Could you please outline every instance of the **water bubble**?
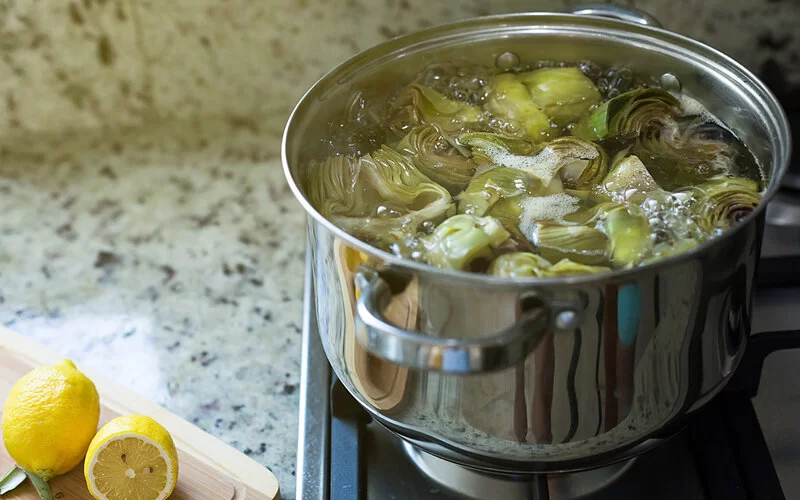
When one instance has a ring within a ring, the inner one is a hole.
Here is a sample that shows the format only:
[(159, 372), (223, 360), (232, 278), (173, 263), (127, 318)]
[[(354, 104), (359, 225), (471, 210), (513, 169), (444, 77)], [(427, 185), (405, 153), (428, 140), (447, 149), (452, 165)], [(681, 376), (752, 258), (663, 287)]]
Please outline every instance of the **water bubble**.
[(516, 66), (520, 63), (520, 58), (515, 53), (511, 52), (505, 52), (499, 55), (498, 55), (495, 61), (495, 66), (499, 69), (503, 70), (507, 70), (512, 68)]
[(671, 73), (665, 73), (661, 76), (660, 81), (661, 87), (665, 90), (673, 92), (679, 92), (681, 89), (681, 83), (677, 76)]

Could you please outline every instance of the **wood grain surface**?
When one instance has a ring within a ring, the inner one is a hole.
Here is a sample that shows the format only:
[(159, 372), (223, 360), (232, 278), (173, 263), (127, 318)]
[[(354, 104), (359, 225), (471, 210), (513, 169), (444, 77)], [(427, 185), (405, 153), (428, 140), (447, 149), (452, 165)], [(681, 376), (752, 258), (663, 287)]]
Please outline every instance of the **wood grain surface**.
[[(133, 413), (149, 415), (167, 428), (175, 441), (179, 457), (179, 477), (175, 490), (170, 498), (176, 500), (276, 500), (280, 498), (279, 487), (274, 475), (266, 468), (195, 426), (155, 404), (101, 376), (78, 367), (94, 381), (100, 395), (101, 406), (100, 426), (119, 415)], [(53, 364), (63, 357), (22, 336), (0, 327), (0, 411), (8, 393), (15, 382), (34, 367), (43, 364)], [(86, 486), (82, 464), (67, 474), (51, 479), (50, 484), (54, 498), (61, 500), (93, 500)], [(40, 497), (26, 480), (26, 484), (3, 496), (3, 500), (35, 500)], [(0, 441), (0, 476), (14, 464)]]

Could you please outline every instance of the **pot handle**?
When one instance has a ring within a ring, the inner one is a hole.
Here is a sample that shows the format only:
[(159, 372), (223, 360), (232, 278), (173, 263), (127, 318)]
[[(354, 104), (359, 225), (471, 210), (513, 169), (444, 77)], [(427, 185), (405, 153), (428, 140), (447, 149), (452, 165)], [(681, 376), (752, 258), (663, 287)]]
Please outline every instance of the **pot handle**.
[(356, 338), (366, 350), (380, 358), (415, 369), (457, 374), (468, 374), (488, 372), (510, 367), (525, 359), (548, 332), (573, 331), (580, 323), (579, 309), (572, 304), (553, 303), (532, 307), (523, 311), (516, 323), (490, 336), (479, 338), (457, 338), (437, 337), (400, 328), (385, 321), (381, 313), (392, 299), (392, 292), (386, 281), (374, 270), (361, 268), (355, 278), (355, 284), (360, 294), (356, 306)]
[(571, 14), (607, 17), (638, 24), (660, 28), (662, 27), (661, 23), (653, 16), (643, 11), (629, 7), (624, 7), (611, 4), (601, 3), (589, 3), (574, 6), (571, 10)]

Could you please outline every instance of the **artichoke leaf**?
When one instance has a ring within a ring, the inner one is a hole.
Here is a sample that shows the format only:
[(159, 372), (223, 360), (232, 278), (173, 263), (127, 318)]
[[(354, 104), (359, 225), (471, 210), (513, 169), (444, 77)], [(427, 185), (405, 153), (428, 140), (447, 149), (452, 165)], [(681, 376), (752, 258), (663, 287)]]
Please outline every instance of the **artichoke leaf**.
[(404, 89), (392, 106), (389, 120), (396, 132), (407, 132), (409, 128), (424, 124), (434, 124), (441, 130), (445, 132), (454, 132), (475, 124), (481, 121), (483, 113), (480, 109), (465, 102), (449, 99), (439, 92), (429, 87), (414, 82)]
[(589, 140), (597, 140), (620, 136), (636, 136), (648, 125), (654, 121), (662, 122), (680, 113), (680, 102), (671, 94), (663, 89), (655, 88), (640, 88), (622, 94), (607, 101), (591, 112), (583, 116), (578, 122), (572, 131), (573, 135)]
[(533, 101), (527, 87), (514, 74), (504, 73), (493, 77), (490, 83), (490, 89), (486, 105), (487, 110), (495, 116), (512, 123), (521, 125), (521, 132), (524, 137), (534, 142), (546, 140), (556, 134), (556, 130), (551, 123), (549, 117)]
[(611, 271), (611, 268), (604, 266), (597, 266), (581, 264), (567, 259), (562, 259), (544, 271), (541, 275), (543, 277), (550, 277), (571, 276), (591, 274), (597, 274)]
[(428, 263), (441, 268), (463, 270), (467, 270), (476, 259), (491, 259), (494, 255), (495, 251), (509, 239), (510, 235), (499, 221), (491, 217), (482, 217), (466, 214), (459, 214), (448, 218), (437, 227), (432, 234), (422, 238), (422, 244), (425, 250), (424, 256)]
[(664, 259), (686, 252), (698, 246), (701, 242), (700, 240), (692, 238), (687, 238), (685, 239), (680, 239), (673, 242), (664, 242), (654, 245), (651, 255), (642, 262), (645, 264), (655, 262)]
[(640, 263), (649, 253), (652, 249), (653, 245), (652, 231), (647, 217), (642, 213), (632, 212), (624, 207), (619, 207), (608, 211), (605, 215), (604, 227), (610, 243), (611, 260), (615, 267), (627, 267)]
[(456, 196), (459, 213), (466, 213), (481, 216), (486, 215), (500, 200), (513, 198), (528, 194), (533, 194), (541, 185), (538, 180), (523, 170), (504, 167), (497, 167), (485, 171), (475, 176), (463, 191)]
[(628, 155), (616, 161), (599, 187), (600, 193), (610, 196), (617, 202), (616, 198), (640, 204), (651, 193), (663, 191), (639, 158), (634, 155)]
[(459, 213), (481, 216), (491, 216), (500, 221), (519, 246), (530, 248), (530, 243), (519, 228), (521, 216), (523, 212), (522, 203), (531, 196), (540, 194), (544, 190), (538, 180), (524, 171), (503, 167), (497, 167), (483, 172), (475, 177), (463, 192), (456, 196)]
[(514, 252), (501, 255), (492, 262), (488, 272), (492, 275), (513, 278), (526, 278), (537, 277), (542, 278), (594, 274), (611, 271), (609, 267), (601, 266), (593, 266), (577, 263), (567, 259), (561, 259), (556, 264), (552, 264), (542, 256), (529, 252)]
[(516, 156), (528, 156), (533, 154), (536, 149), (531, 143), (519, 138), (487, 132), (467, 132), (459, 135), (456, 139), (457, 144), (467, 147), (471, 152), (474, 162), (479, 166), (495, 166), (499, 165), (497, 158), (501, 158), (505, 155)]
[(583, 190), (588, 189), (600, 183), (608, 172), (608, 159), (604, 150), (596, 144), (574, 137), (562, 137), (549, 142), (543, 147), (544, 151), (552, 152), (557, 158), (557, 170), (565, 188)]
[(528, 88), (533, 102), (559, 126), (564, 126), (577, 120), (586, 113), (594, 106), (601, 102), (602, 98), (594, 83), (576, 67), (541, 68), (539, 69), (518, 75), (519, 80)]
[(595, 227), (602, 226), (608, 213), (623, 206), (615, 202), (605, 200), (595, 204), (591, 205), (564, 216), (562, 220), (562, 224), (569, 225), (582, 225)]
[(587, 226), (567, 226), (555, 224), (537, 224), (531, 235), (531, 241), (541, 255), (549, 261), (557, 261), (565, 258), (578, 263), (592, 265), (598, 265), (608, 262), (609, 252), (609, 242), (607, 236), (600, 230)]
[(539, 255), (528, 252), (514, 252), (501, 255), (491, 262), (488, 273), (492, 275), (513, 278), (541, 277), (546, 270), (551, 267), (551, 263)]
[(524, 141), (488, 133), (467, 133), (459, 136), (457, 142), (471, 148), (473, 156), (479, 164), (513, 168), (526, 171), (537, 178), (546, 187), (558, 176), (558, 182), (550, 187), (551, 193), (563, 191), (563, 187), (585, 189), (599, 182), (608, 170), (607, 158), (602, 148), (590, 142), (572, 137), (559, 138), (537, 146), (532, 146)]
[(451, 193), (460, 191), (472, 178), (476, 169), (473, 160), (464, 156), (456, 148), (449, 146), (448, 142), (444, 136), (435, 126), (424, 125), (414, 129), (405, 136), (395, 148), (401, 153), (412, 158), (415, 166), (424, 174), (432, 180), (448, 189)]

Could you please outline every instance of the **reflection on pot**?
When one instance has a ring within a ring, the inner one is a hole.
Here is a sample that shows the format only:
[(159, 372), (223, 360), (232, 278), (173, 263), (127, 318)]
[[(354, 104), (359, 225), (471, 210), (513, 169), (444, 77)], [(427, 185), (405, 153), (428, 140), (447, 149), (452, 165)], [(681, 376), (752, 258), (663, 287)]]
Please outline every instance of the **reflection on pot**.
[[(340, 277), (340, 283), (345, 304), (345, 321), (344, 352), (350, 377), (362, 393), (374, 407), (389, 413), (402, 402), (408, 376), (408, 369), (383, 360), (368, 352), (356, 341), (354, 331), (355, 327), (354, 318), (358, 293), (354, 285), (354, 278), (359, 266), (366, 262), (367, 256), (337, 241), (335, 253), (336, 259), (336, 269)], [(416, 281), (408, 285), (402, 293), (395, 295), (384, 312), (386, 320), (401, 328), (416, 329), (418, 308), (418, 287)]]

